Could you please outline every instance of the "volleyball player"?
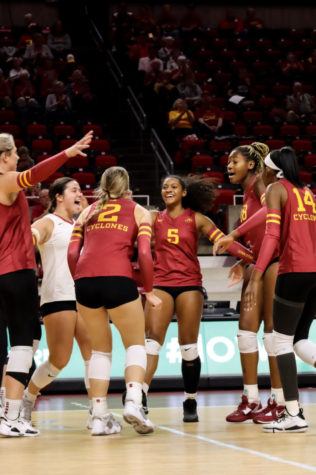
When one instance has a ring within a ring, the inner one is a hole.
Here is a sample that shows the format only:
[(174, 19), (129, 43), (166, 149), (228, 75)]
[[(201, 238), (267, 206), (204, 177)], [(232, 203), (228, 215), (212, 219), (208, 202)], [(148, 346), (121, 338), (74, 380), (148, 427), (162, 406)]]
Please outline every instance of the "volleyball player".
[[(198, 421), (196, 396), (200, 377), (201, 364), (198, 352), (198, 335), (203, 306), (204, 297), (202, 289), (202, 278), (197, 253), (199, 234), (204, 234), (212, 243), (224, 235), (204, 213), (211, 209), (216, 194), (212, 184), (199, 178), (183, 178), (172, 175), (163, 179), (161, 194), (166, 207), (164, 211), (152, 213), (152, 220), (154, 228), (154, 292), (162, 301), (162, 307), (158, 309), (153, 308), (146, 304), (145, 310), (146, 320), (146, 339), (147, 367), (143, 389), (146, 395), (158, 364), (159, 353), (164, 341), (167, 330), (173, 316), (176, 312), (178, 327), (178, 338), (182, 360), (182, 373), (184, 385), (185, 397), (183, 404), (183, 422), (194, 422)], [(237, 243), (233, 243), (228, 252), (252, 262), (252, 254), (245, 248)]]
[(18, 157), (13, 136), (5, 133), (0, 134), (0, 296), (1, 318), (5, 318), (8, 327), (11, 349), (6, 374), (6, 390), (5, 409), (0, 421), (0, 434), (6, 436), (36, 436), (40, 432), (28, 423), (19, 418), (20, 408), (24, 387), (32, 360), (33, 329), (32, 322), (38, 310), (37, 286), (34, 269), (36, 269), (27, 201), (23, 189), (44, 180), (65, 163), (69, 158), (79, 154), (85, 156), (83, 150), (87, 148), (92, 138), (92, 132), (90, 132), (71, 147), (62, 152), (39, 163), (30, 169), (20, 173), (16, 171)]
[(143, 279), (147, 302), (154, 307), (160, 306), (160, 299), (153, 294), (153, 265), (150, 246), (151, 228), (149, 212), (130, 199), (128, 171), (120, 167), (110, 167), (102, 174), (99, 192), (99, 200), (84, 210), (79, 217), (70, 242), (68, 254), (69, 267), (74, 277), (78, 309), (85, 321), (92, 344), (92, 355), (89, 366), (89, 376), (92, 398), (92, 435), (104, 435), (120, 432), (120, 425), (111, 419), (108, 411), (106, 397), (109, 385), (111, 361), (111, 335), (108, 322), (109, 316), (119, 331), (126, 350), (125, 375), (127, 393), (123, 414), (124, 420), (133, 425), (136, 432), (143, 434), (152, 432), (154, 427), (142, 411), (142, 387), (146, 366), (146, 356), (144, 336), (145, 330), (144, 315), (142, 305), (133, 276), (131, 261), (135, 239), (138, 241), (138, 257)]
[[(243, 422), (250, 419), (258, 423), (263, 423), (278, 419), (285, 411), (284, 396), (273, 347), (273, 297), (278, 268), (278, 254), (276, 250), (258, 287), (257, 305), (250, 311), (245, 312), (244, 295), (253, 268), (252, 264), (241, 271), (239, 264), (230, 271), (237, 282), (237, 274), (244, 279), (242, 290), (238, 337), (238, 345), (240, 353), (244, 385), (244, 389), (241, 402), (237, 409), (226, 417), (227, 422)], [(243, 205), (240, 218), (241, 225), (236, 232), (230, 233), (235, 237), (244, 234), (244, 240), (249, 243), (256, 260), (263, 240), (265, 225), (265, 185), (260, 174), (263, 164), (263, 160), (269, 151), (268, 146), (256, 142), (249, 146), (239, 146), (231, 152), (228, 162), (228, 175), (231, 183), (241, 185), (244, 191)], [(257, 378), (258, 351), (257, 333), (263, 318), (264, 324), (263, 344), (268, 355), (271, 380), (271, 395), (265, 408), (262, 407), (259, 397)], [(231, 244), (232, 240), (229, 236), (218, 241), (214, 248), (215, 253), (217, 247)], [(254, 226), (249, 224), (254, 221)], [(276, 179), (275, 175), (272, 179)]]
[(296, 364), (294, 352), (306, 362), (315, 366), (316, 345), (308, 340), (308, 333), (316, 312), (316, 201), (311, 191), (301, 183), (298, 171), (297, 160), (294, 150), (288, 146), (270, 153), (265, 160), (266, 167), (277, 170), (284, 176), (278, 182), (269, 186), (266, 197), (267, 205), (266, 231), (261, 249), (245, 295), (245, 309), (251, 311), (257, 300), (257, 290), (261, 283), (263, 274), (277, 248), (279, 248), (279, 268), (274, 298), (273, 315), (274, 326), (273, 339), (273, 346), (276, 356), (284, 392), (286, 410), (282, 417), (263, 426), (264, 432), (305, 432), (308, 427), (299, 404), (299, 399)]
[(70, 177), (63, 177), (54, 181), (49, 190), (50, 205), (49, 212), (45, 217), (35, 222), (32, 226), (33, 241), (39, 248), (43, 270), (43, 278), (41, 288), (41, 312), (46, 332), (46, 336), (50, 357), (35, 370), (23, 397), (21, 416), (31, 423), (31, 413), (40, 389), (51, 383), (68, 363), (71, 356), (74, 336), (77, 340), (85, 365), (85, 379), (86, 387), (89, 393), (89, 387), (87, 374), (89, 361), (91, 356), (91, 348), (84, 323), (81, 316), (77, 313), (74, 283), (68, 267), (67, 258), (68, 247), (74, 224), (73, 217), (80, 213), (82, 192), (78, 183)]

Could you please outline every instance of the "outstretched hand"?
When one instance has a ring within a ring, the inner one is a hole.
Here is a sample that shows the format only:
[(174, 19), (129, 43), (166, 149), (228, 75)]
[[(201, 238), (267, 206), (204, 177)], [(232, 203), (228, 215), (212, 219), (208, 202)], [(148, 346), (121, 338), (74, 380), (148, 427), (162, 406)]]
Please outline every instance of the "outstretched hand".
[(236, 262), (231, 268), (228, 275), (228, 278), (232, 278), (228, 285), (228, 287), (231, 287), (237, 284), (243, 279), (244, 271), (244, 267), (241, 262)]
[(87, 155), (82, 151), (85, 149), (89, 148), (91, 142), (93, 137), (93, 131), (91, 130), (82, 138), (73, 145), (65, 150), (66, 155), (70, 158), (79, 155), (86, 157)]
[(219, 239), (219, 240), (214, 243), (213, 248), (213, 256), (216, 256), (217, 252), (218, 252), (219, 255), (223, 254), (227, 249), (234, 241), (234, 239), (232, 236), (228, 235)]

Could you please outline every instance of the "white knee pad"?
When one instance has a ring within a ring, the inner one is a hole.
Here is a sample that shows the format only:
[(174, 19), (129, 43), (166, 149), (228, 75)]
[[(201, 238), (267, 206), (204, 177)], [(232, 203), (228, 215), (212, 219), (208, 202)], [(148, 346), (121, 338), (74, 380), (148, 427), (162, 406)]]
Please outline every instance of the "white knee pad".
[(90, 389), (90, 384), (88, 375), (89, 367), (90, 360), (86, 360), (88, 361), (84, 361), (84, 382), (86, 390)]
[(273, 336), (274, 340), (273, 344), (276, 357), (277, 356), (290, 353), (293, 353), (293, 345), (294, 335), (291, 336), (279, 333), (275, 331), (273, 331)]
[(193, 344), (181, 345), (180, 344), (180, 348), (182, 359), (186, 361), (192, 361), (198, 358), (199, 354), (198, 353), (198, 347), (197, 343), (191, 343)]
[(13, 346), (10, 351), (8, 362), (6, 371), (12, 373), (28, 373), (30, 368), (32, 364), (33, 355), (32, 346)]
[(316, 361), (316, 345), (309, 340), (305, 339), (301, 339), (303, 340), (300, 340), (294, 344), (294, 350), (297, 356), (305, 362), (310, 365), (314, 366)]
[(41, 389), (49, 384), (57, 377), (61, 370), (57, 368), (48, 361), (46, 361), (37, 368), (32, 376), (31, 380), (35, 385)]
[(147, 357), (146, 353), (145, 346), (141, 345), (133, 345), (129, 347), (128, 347), (126, 351), (126, 359), (125, 368), (135, 365), (135, 366), (139, 366), (146, 370), (147, 362)]
[(270, 333), (264, 333), (263, 336), (263, 340), (264, 346), (268, 356), (270, 357), (274, 357), (275, 356), (274, 347), (274, 336), (272, 332)]
[(161, 345), (156, 341), (152, 339), (148, 338), (146, 338), (145, 341), (145, 345), (146, 353), (149, 355), (159, 355), (159, 353), (161, 349)]
[(92, 353), (88, 369), (88, 379), (95, 379), (107, 381), (110, 380), (110, 374), (112, 357), (112, 353), (106, 353), (92, 350)]
[(258, 351), (258, 347), (257, 334), (254, 332), (243, 330), (239, 330), (237, 334), (238, 341), (238, 345), (240, 353), (253, 353)]

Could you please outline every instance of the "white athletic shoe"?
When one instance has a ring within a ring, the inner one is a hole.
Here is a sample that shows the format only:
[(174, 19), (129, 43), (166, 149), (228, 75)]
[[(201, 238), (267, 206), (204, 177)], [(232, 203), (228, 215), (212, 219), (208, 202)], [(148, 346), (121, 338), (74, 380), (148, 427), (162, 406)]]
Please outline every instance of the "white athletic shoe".
[(40, 431), (36, 429), (28, 422), (20, 418), (13, 421), (9, 420), (3, 415), (0, 422), (0, 434), (7, 437), (20, 437), (18, 436), (34, 437), (39, 435)]
[(272, 422), (268, 424), (263, 425), (263, 432), (270, 432), (274, 433), (281, 432), (304, 432), (308, 429), (308, 425), (304, 417), (302, 408), (300, 409), (298, 414), (294, 416), (290, 415), (286, 409), (283, 416), (277, 420)]
[(121, 425), (114, 417), (111, 413), (110, 413), (105, 416), (101, 418), (97, 417), (92, 417), (92, 420), (91, 435), (95, 436), (100, 435), (107, 435), (119, 433), (121, 430)]
[(89, 409), (88, 414), (88, 418), (86, 424), (86, 428), (90, 430), (92, 429), (93, 425), (93, 420), (92, 411), (93, 410)]
[(146, 418), (143, 408), (138, 406), (132, 401), (128, 400), (125, 403), (123, 415), (124, 420), (128, 423), (132, 425), (135, 431), (141, 434), (146, 434), (150, 433), (154, 431), (154, 425), (150, 420)]

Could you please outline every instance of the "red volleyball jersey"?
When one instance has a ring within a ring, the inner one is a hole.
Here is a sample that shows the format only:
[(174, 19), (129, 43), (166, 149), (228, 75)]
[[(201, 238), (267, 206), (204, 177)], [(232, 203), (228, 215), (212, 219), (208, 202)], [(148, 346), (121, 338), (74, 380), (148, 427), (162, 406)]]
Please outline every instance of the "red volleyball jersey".
[(0, 275), (24, 269), (35, 269), (36, 265), (32, 237), (29, 213), (29, 209), (24, 191), (20, 191), (16, 199), (13, 204), (8, 206), (0, 203)]
[[(243, 204), (240, 216), (240, 222), (243, 223), (259, 210), (260, 210), (265, 200), (265, 196), (263, 193), (259, 199), (256, 194), (254, 188), (255, 183), (257, 178), (256, 174), (251, 181), (247, 189), (245, 190), (243, 200)], [(244, 241), (251, 249), (253, 253), (255, 261), (257, 259), (262, 242), (264, 237), (265, 231), (265, 222), (261, 223), (244, 235)]]
[[(78, 261), (75, 274), (75, 280), (84, 277), (111, 276), (119, 276), (133, 278), (133, 273), (131, 259), (134, 249), (134, 243), (137, 235), (138, 229), (134, 216), (135, 202), (129, 199), (123, 198), (113, 200), (109, 200), (98, 213), (87, 222), (84, 227), (84, 238), (83, 249)], [(98, 202), (92, 204), (90, 214), (93, 212)]]
[(178, 217), (172, 218), (167, 214), (166, 210), (158, 213), (154, 225), (154, 232), (156, 242), (154, 252), (154, 285), (169, 286), (202, 286), (202, 279), (199, 262), (197, 257), (198, 239), (198, 234), (196, 229), (195, 212), (188, 208), (183, 211)]
[(316, 201), (312, 193), (307, 187), (301, 188), (295, 187), (292, 183), (285, 179), (280, 179), (279, 182), (286, 188), (288, 197), (285, 207), (281, 211), (280, 259), (279, 268), (279, 274), (294, 272), (316, 272)]

